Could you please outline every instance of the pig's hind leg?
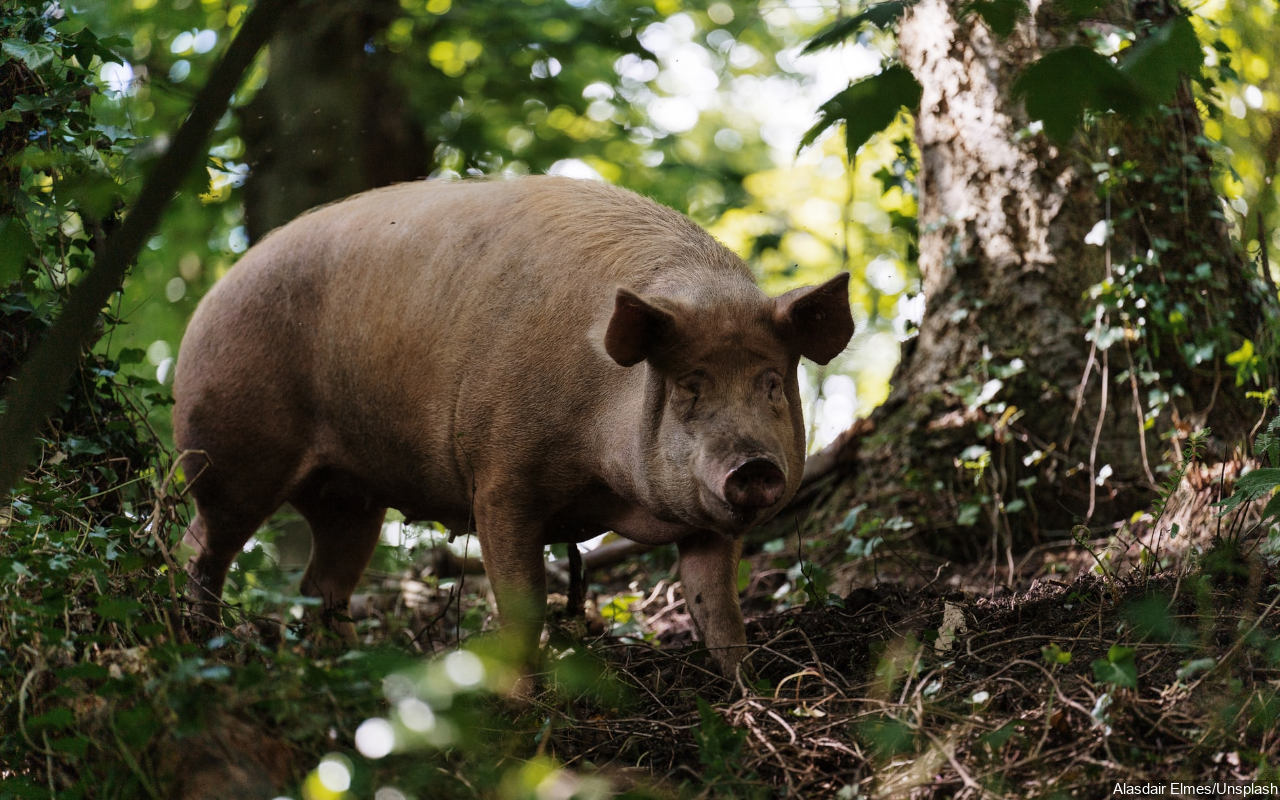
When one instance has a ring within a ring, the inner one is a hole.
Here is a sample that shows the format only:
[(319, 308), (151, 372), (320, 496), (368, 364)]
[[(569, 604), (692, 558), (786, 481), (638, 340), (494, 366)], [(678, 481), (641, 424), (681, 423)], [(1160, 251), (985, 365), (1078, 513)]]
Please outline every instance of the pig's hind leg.
[(290, 500), (306, 520), (312, 530), (312, 552), (301, 586), (302, 594), (321, 599), (323, 623), (349, 643), (355, 643), (355, 630), (349, 614), (351, 596), (371, 558), (379, 538), (386, 510), (357, 489), (343, 485), (337, 480), (312, 482)]
[[(221, 597), (225, 580), (231, 564), (257, 529), (282, 502), (280, 484), (268, 459), (260, 459), (251, 467), (246, 463), (238, 469), (220, 469), (205, 452), (192, 450), (181, 458), (198, 511), (185, 532), (184, 542), (195, 551), (187, 564), (188, 580), (186, 595), (192, 605), (190, 616), (196, 631), (221, 623)], [(231, 459), (225, 458), (216, 463), (236, 463)]]

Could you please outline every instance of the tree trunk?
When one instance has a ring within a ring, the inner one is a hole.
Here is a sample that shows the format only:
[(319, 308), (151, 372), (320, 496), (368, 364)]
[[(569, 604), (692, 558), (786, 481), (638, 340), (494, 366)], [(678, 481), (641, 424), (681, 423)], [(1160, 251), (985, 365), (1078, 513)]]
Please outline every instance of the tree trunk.
[(425, 176), (430, 170), (431, 152), (420, 124), (412, 118), (404, 91), (392, 73), (392, 56), (374, 45), (375, 36), (399, 14), (399, 4), (391, 0), (341, 0), (306, 5), (293, 25), (279, 34), (269, 50), (268, 81), (240, 114), (251, 172), (245, 186), (246, 223), (252, 242), (311, 207), (375, 187)]
[[(1018, 74), (1048, 50), (1076, 42), (1081, 25), (1055, 18), (1052, 3), (1035, 3), (1004, 40), (989, 30), (978, 16), (944, 0), (922, 0), (908, 11), (899, 30), (902, 58), (924, 89), (918, 110), (920, 270), (927, 309), (917, 336), (905, 346), (890, 396), (866, 424), (823, 453), (818, 463), (837, 465), (839, 479), (826, 507), (837, 513), (856, 501), (892, 508), (934, 531), (978, 527), (1022, 543), (1067, 534), (1076, 524), (1109, 524), (1149, 505), (1162, 478), (1161, 460), (1195, 429), (1212, 424), (1219, 458), (1246, 437), (1259, 415), (1223, 358), (1247, 339), (1262, 343), (1264, 311), (1274, 313), (1275, 298), (1236, 253), (1209, 178), (1210, 158), (1197, 140), (1201, 123), (1185, 85), (1170, 109), (1138, 121), (1103, 116), (1068, 146), (1058, 146), (1034, 130), (1012, 85)], [(990, 539), (973, 531), (936, 539), (969, 551)], [(1138, 4), (1138, 12), (1157, 23), (1174, 12), (1163, 3)], [(1107, 220), (1112, 230), (1105, 243), (1088, 235)]]

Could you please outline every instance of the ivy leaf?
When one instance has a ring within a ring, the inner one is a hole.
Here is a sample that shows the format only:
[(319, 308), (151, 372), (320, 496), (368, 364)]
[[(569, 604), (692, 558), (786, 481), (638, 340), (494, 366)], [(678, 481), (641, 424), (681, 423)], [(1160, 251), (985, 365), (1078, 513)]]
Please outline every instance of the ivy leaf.
[(1024, 97), (1028, 116), (1042, 121), (1049, 136), (1061, 144), (1068, 140), (1087, 110), (1115, 110), (1134, 117), (1171, 98), (1183, 74), (1198, 74), (1203, 59), (1198, 39), (1188, 18), (1184, 16), (1170, 21), (1127, 50), (1119, 67), (1103, 56), (1084, 46), (1073, 46), (1050, 52), (1027, 68), (1014, 84), (1014, 95)]
[(908, 7), (914, 5), (917, 0), (892, 0), (872, 5), (862, 12), (851, 17), (839, 18), (814, 35), (801, 52), (806, 54), (838, 44), (859, 33), (862, 28), (869, 25), (884, 30), (897, 22)]
[(71, 727), (75, 722), (75, 717), (71, 709), (64, 707), (57, 707), (28, 719), (25, 726), (30, 732), (41, 731), (53, 731)]
[(1180, 680), (1186, 680), (1201, 672), (1211, 669), (1217, 664), (1216, 660), (1212, 658), (1201, 658), (1186, 662), (1176, 673), (1176, 677)]
[(1019, 17), (1026, 16), (1029, 10), (1025, 0), (976, 0), (965, 6), (962, 14), (975, 13), (982, 19), (989, 29), (1001, 38), (1006, 38), (1012, 31)]
[(102, 597), (95, 606), (95, 612), (105, 620), (114, 621), (123, 623), (142, 610), (142, 605), (137, 601), (130, 598)]
[(1184, 16), (1179, 16), (1154, 31), (1126, 51), (1120, 70), (1131, 78), (1143, 93), (1148, 104), (1155, 105), (1166, 102), (1172, 98), (1183, 75), (1197, 75), (1203, 62), (1203, 56), (1198, 39), (1189, 19)]
[(1095, 677), (1099, 682), (1110, 683), (1118, 687), (1137, 688), (1137, 671), (1134, 657), (1135, 649), (1113, 644), (1108, 651), (1106, 659), (1098, 659), (1092, 662)]
[(37, 70), (54, 60), (56, 53), (52, 45), (38, 42), (26, 42), (19, 40), (11, 39), (3, 42), (2, 51), (9, 56), (20, 60), (30, 69)]
[(877, 74), (852, 84), (847, 88), (830, 99), (819, 109), (819, 121), (806, 133), (801, 142), (800, 149), (809, 146), (826, 130), (841, 121), (845, 122), (847, 152), (852, 159), (859, 148), (876, 133), (887, 127), (895, 118), (902, 107), (914, 108), (920, 100), (922, 88), (906, 67), (896, 63)]
[(988, 746), (991, 752), (998, 752), (1011, 737), (1015, 734), (1020, 723), (1016, 721), (1009, 721), (997, 729), (980, 737), (979, 740)]
[(1072, 659), (1071, 652), (1063, 650), (1055, 643), (1050, 644), (1041, 648), (1042, 657), (1049, 665), (1065, 665), (1070, 663)]
[(1016, 80), (1013, 87), (1014, 96), (1024, 98), (1027, 113), (1033, 119), (1041, 120), (1048, 135), (1060, 144), (1068, 141), (1087, 110), (1131, 109), (1144, 105), (1145, 96), (1131, 77), (1122, 72), (1105, 57), (1085, 46), (1073, 46), (1050, 52), (1029, 66)]
[(736, 759), (746, 738), (747, 731), (733, 726), (720, 717), (706, 700), (700, 696), (696, 698), (699, 716), (699, 724), (693, 733), (698, 746), (700, 759), (705, 766), (728, 763)]
[(25, 227), (15, 218), (11, 217), (0, 224), (0, 286), (6, 285), (20, 277), (28, 258), (35, 251), (35, 244)]

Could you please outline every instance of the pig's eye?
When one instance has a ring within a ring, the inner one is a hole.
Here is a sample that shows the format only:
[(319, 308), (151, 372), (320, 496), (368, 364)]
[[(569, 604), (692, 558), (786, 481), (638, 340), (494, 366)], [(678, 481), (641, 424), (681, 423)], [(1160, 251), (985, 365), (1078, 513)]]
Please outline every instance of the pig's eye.
[(708, 381), (707, 375), (699, 371), (687, 375), (681, 378), (677, 381), (677, 385), (681, 392), (690, 399), (695, 400), (704, 392)]
[(672, 394), (671, 400), (674, 408), (685, 418), (692, 418), (697, 412), (699, 399), (706, 391), (710, 383), (709, 378), (699, 371), (681, 377), (675, 383), (675, 389)]
[(781, 375), (775, 371), (771, 369), (762, 374), (761, 379), (762, 386), (771, 401), (776, 403), (781, 402), (784, 398), (784, 390), (783, 381)]

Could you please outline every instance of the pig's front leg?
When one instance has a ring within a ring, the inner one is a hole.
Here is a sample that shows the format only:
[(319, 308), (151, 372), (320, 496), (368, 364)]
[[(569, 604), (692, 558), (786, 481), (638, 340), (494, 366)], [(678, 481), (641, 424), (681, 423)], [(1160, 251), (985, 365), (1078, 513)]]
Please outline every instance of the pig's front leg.
[(741, 551), (741, 540), (706, 531), (678, 541), (680, 558), (679, 569), (685, 599), (699, 637), (708, 649), (723, 675), (732, 680), (735, 676), (737, 667), (747, 653), (745, 630), (737, 588), (737, 567)]
[(542, 525), (509, 508), (481, 507), (476, 510), (477, 534), (481, 544), (484, 566), (496, 600), (504, 651), (518, 668), (527, 674), (535, 665), (539, 640), (544, 621), (547, 597)]

